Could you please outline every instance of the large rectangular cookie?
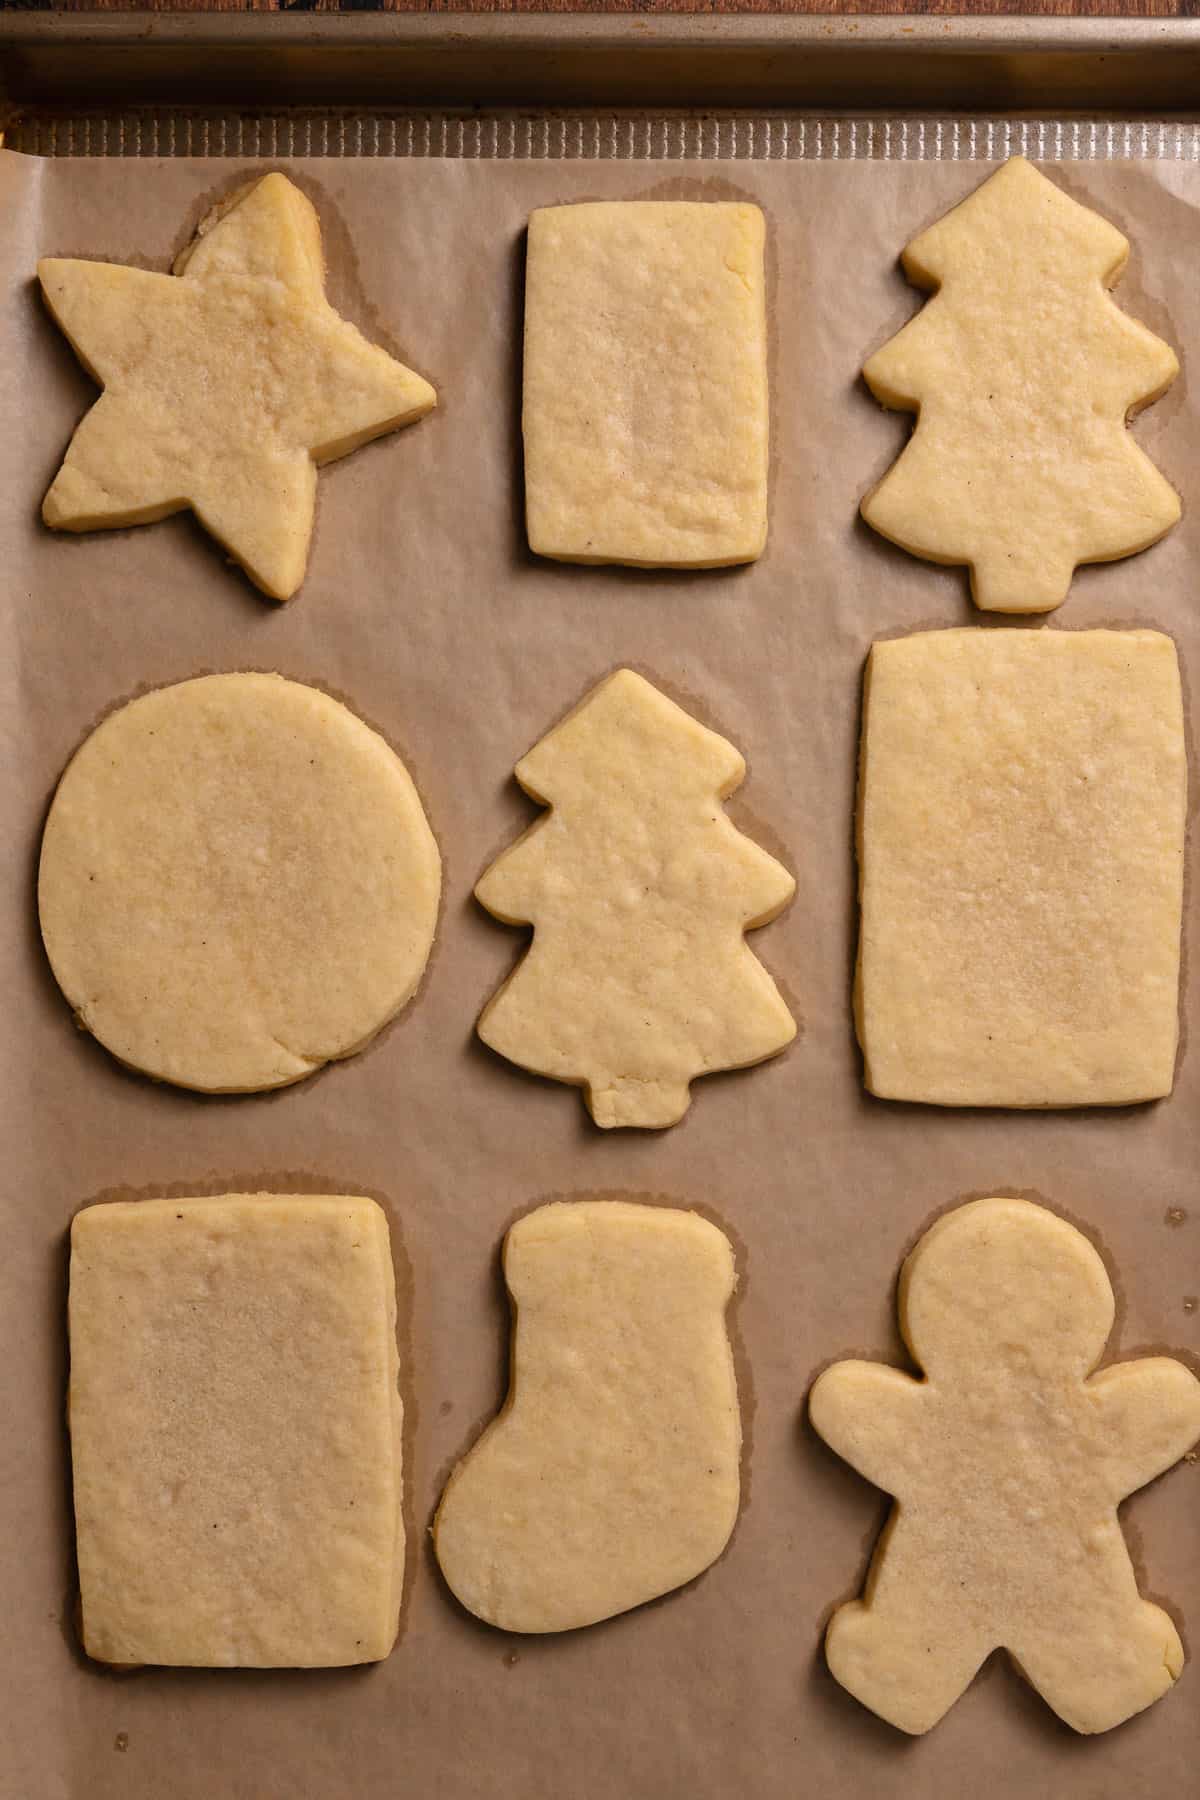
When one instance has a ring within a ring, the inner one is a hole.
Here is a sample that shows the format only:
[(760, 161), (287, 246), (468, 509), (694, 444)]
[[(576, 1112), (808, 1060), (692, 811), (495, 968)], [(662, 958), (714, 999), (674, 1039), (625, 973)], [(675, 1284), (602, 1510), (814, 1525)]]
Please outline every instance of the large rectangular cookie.
[(882, 1097), (947, 1105), (1048, 1107), (1141, 1102), (1170, 1092), (1177, 1048), (1186, 762), (1180, 678), (1173, 642), (1151, 631), (973, 630), (935, 631), (874, 645), (867, 669), (858, 820), (861, 916), (856, 1013), (869, 1090)]
[(229, 1195), (97, 1204), (79, 1212), (73, 1223), (70, 1280), (70, 1421), (83, 1635), (87, 1653), (109, 1663), (208, 1666), (332, 1666), (386, 1657), (396, 1637), (402, 1569), (401, 1432), (394, 1281), (385, 1214), (369, 1198)]
[(574, 562), (699, 567), (751, 561), (760, 555), (766, 539), (768, 424), (763, 214), (743, 203), (603, 202), (540, 208), (529, 221), (526, 288), (523, 419), (528, 540), (535, 554)]

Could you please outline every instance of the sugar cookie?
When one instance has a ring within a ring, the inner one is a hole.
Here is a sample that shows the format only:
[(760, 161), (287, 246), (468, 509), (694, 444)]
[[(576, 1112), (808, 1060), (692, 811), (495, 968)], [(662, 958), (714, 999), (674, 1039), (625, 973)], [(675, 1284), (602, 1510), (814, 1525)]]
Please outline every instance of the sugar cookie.
[(1122, 1499), (1169, 1468), (1200, 1435), (1200, 1383), (1181, 1363), (1165, 1357), (1140, 1358), (1092, 1373), (1112, 1328), (1115, 1302), (1103, 1262), (1080, 1232), (1043, 1208), (1015, 1199), (987, 1199), (957, 1208), (928, 1230), (902, 1269), (899, 1297), (900, 1328), (924, 1379), (870, 1362), (839, 1362), (819, 1376), (810, 1396), (811, 1423), (840, 1456), (898, 1501), (875, 1554), (863, 1599), (838, 1608), (829, 1625), (825, 1652), (834, 1677), (864, 1704), (905, 1732), (924, 1733), (954, 1704), (990, 1652), (1001, 1646), (1057, 1714), (1081, 1734), (1107, 1730), (1156, 1701), (1179, 1676), (1184, 1659), (1178, 1633), (1165, 1611), (1141, 1599), (1116, 1510)]
[(699, 1074), (757, 1063), (787, 1046), (796, 1027), (771, 978), (745, 943), (743, 933), (774, 918), (792, 898), (795, 883), (784, 868), (734, 827), (718, 803), (739, 785), (746, 769), (740, 753), (627, 668), (604, 680), (517, 765), (517, 778), (529, 794), (552, 811), (494, 863), (475, 888), (482, 905), (508, 923), (534, 923), (531, 950), (479, 1018), (478, 1033), (492, 1048), (525, 1068), (583, 1087), (594, 1121), (601, 1126), (666, 1127), (679, 1121), (690, 1103), (689, 1082)]
[(158, 1079), (215, 1093), (285, 1086), (359, 1049), (406, 1004), (417, 986), (433, 941), (440, 887), (439, 854), (408, 772), (387, 743), (346, 708), (315, 689), (269, 675), (246, 673), (204, 677), (151, 692), (111, 714), (81, 746), (62, 777), (45, 827), (38, 880), (42, 936), (56, 978), (82, 1024), (120, 1060)]
[(1036, 612), (1054, 608), (1065, 599), (1076, 565), (1120, 558), (1154, 543), (1180, 518), (1180, 499), (1125, 429), (1129, 413), (1161, 396), (1179, 370), (1171, 347), (1118, 308), (1107, 292), (1124, 270), (1130, 247), (1116, 227), (1070, 198), (1022, 157), (1014, 157), (956, 208), (912, 241), (902, 258), (910, 281), (934, 294), (919, 315), (866, 363), (864, 377), (884, 406), (918, 412), (914, 434), (899, 460), (862, 502), (863, 517), (881, 534), (933, 562), (970, 564), (974, 602), (987, 611)]
[(528, 228), (523, 407), (527, 528), (530, 548), (540, 555), (574, 562), (699, 567), (754, 561), (766, 540), (768, 428), (763, 214), (748, 203), (624, 202), (554, 206), (533, 212)]
[(1158, 633), (948, 630), (877, 643), (867, 664), (859, 804), (861, 926), (857, 986), (858, 1029), (870, 1091), (886, 1098), (950, 1105), (1038, 1107), (1132, 1104), (1170, 1093), (1176, 1055), (1187, 762), (1180, 679), (1172, 641)]
[(319, 224), (312, 204), (283, 175), (273, 172), (236, 196), (178, 260), (174, 276), (108, 263), (50, 258), (37, 269), (47, 305), (85, 367), (105, 391), (78, 427), (42, 507), (46, 525), (75, 532), (152, 522), (189, 507), (264, 592), (281, 601), (293, 595), (304, 577), (315, 507), (316, 467), (421, 416), (437, 404), (434, 389), (339, 317), (326, 299)]
[(369, 1198), (259, 1195), (99, 1204), (84, 1209), (73, 1222), (70, 1277), (70, 1423), (83, 1635), (88, 1654), (105, 1662), (229, 1667), (328, 1666), (375, 1661), (388, 1655), (397, 1631), (404, 1549), (395, 1293), (386, 1217)]
[(518, 1222), (506, 1235), (503, 1268), (515, 1311), (511, 1382), (507, 1405), (450, 1477), (434, 1523), (435, 1550), (445, 1579), (465, 1607), (501, 1629), (539, 1634), (580, 1627), (628, 1609), (690, 1581), (721, 1555), (737, 1517), (739, 1490), (740, 1422), (735, 1375), (723, 1317), (735, 1283), (732, 1251), (722, 1232), (693, 1213), (621, 1202), (594, 1201), (545, 1205)]

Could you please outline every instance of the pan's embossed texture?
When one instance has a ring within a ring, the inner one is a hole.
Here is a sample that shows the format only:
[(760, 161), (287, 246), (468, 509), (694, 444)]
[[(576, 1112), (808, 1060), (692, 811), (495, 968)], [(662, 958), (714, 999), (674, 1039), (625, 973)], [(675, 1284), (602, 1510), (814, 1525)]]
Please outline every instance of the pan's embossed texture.
[(805, 113), (767, 115), (726, 111), (698, 117), (636, 111), (575, 111), (534, 117), (515, 111), (477, 113), (418, 110), (347, 112), (328, 110), (262, 114), (153, 108), (130, 112), (35, 113), (16, 119), (6, 136), (8, 147), (31, 155), (80, 157), (449, 158), (473, 160), (631, 161), (711, 159), (717, 161), (805, 160), (1002, 161), (1017, 153), (1039, 161), (1200, 160), (1200, 125), (1179, 119), (1015, 118), (1003, 115), (929, 117), (816, 117)]

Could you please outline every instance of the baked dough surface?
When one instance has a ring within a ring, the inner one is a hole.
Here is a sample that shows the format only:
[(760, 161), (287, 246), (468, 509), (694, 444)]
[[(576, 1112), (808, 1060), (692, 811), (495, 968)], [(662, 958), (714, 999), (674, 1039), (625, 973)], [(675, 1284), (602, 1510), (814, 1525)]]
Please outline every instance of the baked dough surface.
[(631, 670), (619, 670), (601, 683), (516, 766), (525, 792), (552, 810), (494, 862), (475, 888), (478, 900), (502, 921), (535, 925), (531, 949), (479, 1018), (479, 1036), (521, 1067), (583, 1087), (591, 1116), (600, 1127), (666, 1127), (678, 1122), (690, 1104), (690, 1081), (709, 1072), (754, 1064), (782, 1050), (794, 1038), (796, 1026), (771, 977), (745, 943), (744, 932), (773, 919), (792, 899), (795, 883), (786, 869), (734, 827), (719, 802), (740, 784), (746, 768), (739, 752)]
[(974, 629), (919, 634), (874, 645), (867, 666), (859, 800), (860, 936), (856, 1007), (868, 1089), (885, 1098), (961, 1106), (1049, 1107), (1140, 1102), (1170, 1093), (1176, 1056), (1186, 790), (1186, 749), (1178, 662), (1171, 639), (1150, 631), (1060, 632)]
[(154, 691), (112, 713), (81, 746), (62, 777), (45, 826), (39, 876), (39, 912), (44, 943), (57, 980), (82, 1024), (122, 1061), (159, 1080), (211, 1092), (251, 1091), (285, 1085), (361, 1048), (412, 997), (427, 959), (435, 931), (440, 885), (438, 850), (406, 768), (384, 740), (335, 699), (272, 674), (212, 675)]
[(104, 393), (80, 423), (43, 505), (43, 519), (53, 528), (77, 531), (148, 523), (189, 507), (266, 594), (284, 601), (303, 580), (314, 516), (317, 466), (420, 417), (437, 403), (434, 389), (339, 316), (326, 299), (319, 223), (313, 205), (283, 175), (272, 172), (216, 213), (168, 275), (114, 264), (54, 258), (40, 261), (38, 272), (47, 307)]
[(523, 419), (528, 540), (534, 553), (571, 562), (700, 567), (753, 561), (764, 549), (767, 527), (768, 412), (763, 215), (753, 204), (675, 202), (603, 202), (542, 208), (530, 215), (527, 255)]
[(862, 515), (881, 534), (931, 561), (970, 564), (975, 603), (983, 609), (1022, 612), (1048, 611), (1065, 599), (1076, 564), (1116, 559), (1148, 547), (1180, 518), (1179, 498), (1125, 428), (1131, 411), (1160, 397), (1179, 371), (1173, 349), (1117, 307), (1107, 292), (1124, 270), (1130, 247), (1117, 228), (1064, 193), (1022, 157), (1014, 157), (967, 199), (908, 245), (902, 261), (911, 281), (934, 294), (919, 315), (866, 363), (864, 378), (884, 406), (918, 412), (914, 434), (900, 459), (863, 502)]
[(1169, 1468), (1200, 1436), (1200, 1380), (1168, 1356), (1139, 1358), (1092, 1373), (1113, 1325), (1115, 1300), (1103, 1262), (1082, 1233), (1040, 1206), (1004, 1197), (969, 1203), (942, 1217), (923, 1237), (901, 1271), (900, 1326), (924, 1379), (878, 1363), (836, 1363), (819, 1377), (809, 1398), (811, 1423), (840, 1456), (898, 1501), (876, 1549), (863, 1598), (837, 1609), (828, 1628), (826, 1651), (831, 1672), (855, 1697), (905, 1732), (924, 1733), (953, 1705), (991, 1651), (1003, 1646), (1050, 1706), (1081, 1734), (1107, 1730), (1154, 1702), (1172, 1686), (1185, 1661), (1178, 1633), (1167, 1613), (1141, 1598), (1116, 1509), (1128, 1495)]
[(464, 1607), (505, 1630), (540, 1633), (580, 1627), (628, 1609), (690, 1581), (719, 1557), (733, 1529), (739, 1502), (740, 1421), (735, 1374), (723, 1317), (736, 1281), (732, 1251), (722, 1232), (693, 1213), (621, 1202), (590, 1201), (545, 1205), (513, 1225), (505, 1240), (504, 1269), (515, 1312), (511, 1383), (505, 1408), (450, 1477), (434, 1525), (435, 1550), (444, 1576)]
[(71, 1238), (69, 1410), (84, 1644), (89, 1655), (110, 1663), (235, 1667), (330, 1666), (375, 1661), (389, 1654), (397, 1632), (404, 1546), (401, 1510), (401, 1428), (394, 1282), (385, 1213), (369, 1198), (257, 1195), (97, 1204), (76, 1215)]

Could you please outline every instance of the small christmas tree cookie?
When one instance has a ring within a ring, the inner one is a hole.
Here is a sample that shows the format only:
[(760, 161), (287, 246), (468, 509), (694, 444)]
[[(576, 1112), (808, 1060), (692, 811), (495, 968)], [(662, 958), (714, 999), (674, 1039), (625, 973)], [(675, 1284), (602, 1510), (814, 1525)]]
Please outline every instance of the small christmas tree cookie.
[(79, 425), (42, 507), (50, 527), (77, 532), (152, 522), (189, 507), (265, 594), (286, 601), (304, 577), (315, 507), (316, 467), (423, 415), (437, 403), (433, 388), (340, 318), (326, 298), (319, 223), (310, 201), (282, 175), (273, 172), (235, 198), (178, 259), (174, 276), (101, 262), (45, 258), (37, 268), (47, 305), (83, 364), (105, 391)]
[(935, 294), (920, 314), (868, 361), (863, 375), (884, 406), (918, 412), (914, 435), (898, 462), (862, 502), (863, 517), (881, 534), (933, 562), (970, 564), (974, 602), (984, 610), (1038, 613), (1060, 605), (1079, 563), (1112, 560), (1145, 549), (1180, 518), (1180, 500), (1125, 429), (1129, 413), (1161, 396), (1179, 369), (1173, 350), (1118, 308), (1106, 292), (1123, 272), (1130, 246), (1115, 227), (1062, 192), (1022, 157), (1015, 157), (975, 193), (908, 245), (902, 260), (910, 280)]
[(757, 1063), (787, 1046), (796, 1027), (771, 978), (744, 942), (743, 933), (774, 918), (791, 899), (795, 884), (785, 868), (734, 828), (719, 803), (740, 784), (746, 768), (740, 753), (627, 668), (606, 679), (517, 765), (516, 776), (529, 795), (553, 810), (495, 862), (475, 888), (481, 904), (503, 921), (535, 925), (531, 951), (481, 1014), (479, 1034), (494, 1050), (528, 1069), (583, 1087), (595, 1123), (664, 1128), (679, 1121), (690, 1103), (689, 1084), (699, 1074)]
[(504, 1243), (504, 1271), (515, 1309), (510, 1400), (450, 1477), (434, 1525), (435, 1549), (444, 1577), (464, 1607), (502, 1630), (538, 1633), (578, 1628), (644, 1603), (695, 1578), (723, 1552), (739, 1507), (740, 1418), (734, 1367), (723, 1315), (736, 1283), (732, 1250), (722, 1231), (692, 1212), (616, 1201), (584, 1201), (543, 1206), (514, 1224)]
[(1178, 1633), (1168, 1614), (1141, 1598), (1116, 1511), (1122, 1499), (1169, 1468), (1200, 1436), (1200, 1382), (1175, 1359), (1151, 1356), (1093, 1371), (1114, 1323), (1114, 1297), (1102, 1260), (1080, 1232), (1039, 1205), (1001, 1197), (966, 1204), (943, 1217), (923, 1236), (902, 1270), (899, 1293), (900, 1328), (924, 1379), (881, 1364), (843, 1361), (824, 1371), (812, 1389), (809, 1410), (814, 1428), (851, 1465), (898, 1500), (875, 1554), (863, 1599), (838, 1608), (829, 1625), (825, 1649), (833, 1676), (865, 1705), (904, 1731), (918, 1735), (938, 1722), (992, 1651), (1002, 1646), (1054, 1711), (1081, 1734), (1108, 1730), (1156, 1701), (1176, 1680), (1185, 1661)]

